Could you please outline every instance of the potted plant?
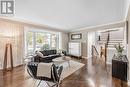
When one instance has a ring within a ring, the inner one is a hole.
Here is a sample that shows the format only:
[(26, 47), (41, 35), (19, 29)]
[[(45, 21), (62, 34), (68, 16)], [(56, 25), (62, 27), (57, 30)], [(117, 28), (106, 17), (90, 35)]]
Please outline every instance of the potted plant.
[(119, 43), (118, 44), (113, 46), (116, 48), (118, 58), (119, 57), (120, 57), (124, 54), (122, 54), (124, 50), (124, 46), (120, 46), (122, 45)]
[(57, 50), (60, 55), (64, 57), (66, 55), (64, 54), (65, 50), (63, 49), (59, 49)]

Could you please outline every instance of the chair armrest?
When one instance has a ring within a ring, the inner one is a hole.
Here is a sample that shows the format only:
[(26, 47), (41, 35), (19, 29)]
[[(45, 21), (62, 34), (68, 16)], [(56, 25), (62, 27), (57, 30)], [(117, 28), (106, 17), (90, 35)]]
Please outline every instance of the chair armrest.
[(60, 79), (60, 78), (63, 68), (63, 66), (57, 67), (53, 64), (53, 72), (52, 76), (53, 74), (53, 79), (55, 79), (58, 83)]
[(60, 77), (63, 70), (63, 66), (60, 66), (58, 70), (58, 74)]
[(29, 62), (27, 65), (27, 69), (29, 74), (30, 74), (31, 77), (36, 78), (37, 78), (37, 69), (38, 63), (34, 62)]

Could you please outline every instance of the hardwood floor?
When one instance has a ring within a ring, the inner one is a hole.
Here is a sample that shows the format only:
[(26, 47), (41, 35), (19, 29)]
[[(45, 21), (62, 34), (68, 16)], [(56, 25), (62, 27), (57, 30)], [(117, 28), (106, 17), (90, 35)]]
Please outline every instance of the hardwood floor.
[[(106, 64), (102, 61), (98, 59), (92, 58), (91, 58), (87, 60), (84, 59), (80, 60), (77, 61), (84, 63), (85, 64), (87, 64), (79, 70), (74, 73), (68, 77), (63, 80), (60, 86), (61, 87), (121, 87), (121, 81), (115, 78), (112, 78), (111, 73), (111, 65), (104, 65)], [(35, 81), (31, 78), (30, 77), (27, 73), (24, 66), (19, 66), (21, 67), (17, 67), (12, 71), (4, 72), (0, 71), (0, 87), (35, 87), (34, 84)], [(123, 87), (129, 87), (126, 82), (123, 82)], [(47, 87), (45, 83), (43, 82), (41, 87)]]

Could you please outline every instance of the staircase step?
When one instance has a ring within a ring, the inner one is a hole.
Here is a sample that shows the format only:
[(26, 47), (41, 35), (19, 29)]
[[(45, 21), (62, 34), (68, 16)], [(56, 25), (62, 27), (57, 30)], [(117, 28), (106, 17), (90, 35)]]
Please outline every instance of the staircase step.
[[(119, 43), (108, 43), (108, 45), (117, 45)], [(123, 45), (123, 43), (120, 43), (120, 45)]]
[(123, 40), (109, 40), (109, 42), (123, 42)]
[(107, 42), (109, 43), (113, 43), (117, 44), (120, 43), (124, 43), (122, 42)]
[[(115, 48), (114, 45), (116, 44), (108, 44), (108, 48)], [(123, 44), (120, 45), (123, 46)]]
[(110, 40), (114, 41), (112, 40), (116, 41), (114, 40), (119, 41), (123, 41), (123, 39), (111, 39), (110, 37)]

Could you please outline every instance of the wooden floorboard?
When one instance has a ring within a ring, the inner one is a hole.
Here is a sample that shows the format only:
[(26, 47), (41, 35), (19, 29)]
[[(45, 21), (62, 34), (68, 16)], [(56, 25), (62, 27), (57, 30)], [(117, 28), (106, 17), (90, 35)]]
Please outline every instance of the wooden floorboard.
[[(84, 59), (79, 60), (73, 59), (76, 61), (78, 61), (85, 64), (86, 65), (71, 75), (64, 79), (60, 85), (60, 87), (122, 87), (121, 85), (121, 81), (118, 79), (112, 77), (111, 74), (111, 65), (106, 65), (102, 59), (90, 58), (88, 60)], [(19, 66), (21, 67), (17, 67), (12, 71), (8, 71), (6, 72), (0, 71), (0, 87), (35, 87), (34, 84), (35, 81), (28, 75), (26, 71), (25, 66)], [(129, 87), (126, 82), (123, 82), (123, 87)], [(47, 87), (45, 83), (43, 81), (42, 85), (44, 85), (41, 87)]]

